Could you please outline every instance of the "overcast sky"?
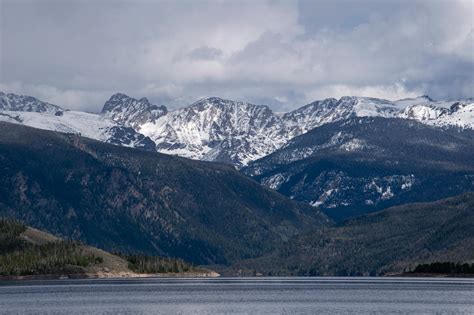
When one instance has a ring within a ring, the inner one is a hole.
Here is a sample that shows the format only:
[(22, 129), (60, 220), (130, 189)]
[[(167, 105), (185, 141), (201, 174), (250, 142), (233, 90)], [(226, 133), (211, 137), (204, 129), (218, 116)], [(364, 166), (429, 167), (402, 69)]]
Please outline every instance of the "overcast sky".
[(255, 1), (202, 1), (22, 0), (1, 0), (0, 42), (1, 46), (0, 91), (31, 95), (67, 108), (98, 111), (113, 92), (123, 92), (134, 97), (147, 97), (156, 104), (169, 104), (173, 107), (185, 105), (190, 100), (207, 96), (216, 96), (268, 105), (279, 111), (289, 110), (317, 99), (347, 95), (370, 96), (394, 99), (427, 94), (436, 99), (474, 97), (474, 0), (424, 1)]

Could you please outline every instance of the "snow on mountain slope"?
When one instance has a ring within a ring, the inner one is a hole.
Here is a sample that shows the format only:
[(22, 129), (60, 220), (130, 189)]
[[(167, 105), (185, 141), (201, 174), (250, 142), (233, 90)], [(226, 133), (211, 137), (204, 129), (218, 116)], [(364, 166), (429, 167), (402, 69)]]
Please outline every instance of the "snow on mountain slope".
[(160, 117), (167, 114), (167, 108), (164, 106), (158, 106), (150, 103), (147, 98), (142, 98), (138, 100), (121, 93), (118, 93), (111, 96), (111, 97), (104, 105), (102, 111), (102, 115), (110, 118), (119, 124), (131, 127), (135, 129), (148, 122), (153, 122)]
[(299, 135), (324, 124), (352, 117), (363, 117), (370, 116), (391, 117), (400, 110), (400, 106), (392, 102), (386, 100), (364, 97), (353, 97), (345, 96), (338, 100), (331, 98), (315, 102), (283, 115), (282, 118), (286, 126), (291, 130), (295, 129), (295, 135)]
[(267, 106), (258, 105), (221, 99), (216, 97), (211, 97), (199, 101), (187, 107), (173, 111), (159, 118), (154, 122), (145, 123), (138, 128), (139, 132), (150, 137), (157, 145), (157, 150), (163, 153), (174, 154), (196, 159), (226, 162), (241, 166), (267, 155), (284, 145), (290, 139), (321, 125), (354, 116), (376, 116), (389, 117), (399, 110), (399, 106), (389, 101), (369, 98), (344, 97), (339, 100), (333, 99), (328, 99), (312, 103), (294, 111), (281, 115), (273, 113)]
[(336, 217), (343, 218), (348, 212), (352, 215), (375, 210), (385, 207), (439, 194), (449, 195), (454, 187), (463, 191), (470, 191), (474, 186), (474, 152), (473, 131), (469, 129), (459, 130), (455, 128), (438, 128), (406, 119), (374, 117), (351, 117), (351, 118), (323, 125), (289, 141), (286, 145), (260, 160), (254, 161), (242, 169), (243, 173), (252, 177), (264, 185), (296, 200), (303, 201), (327, 210)]
[(165, 153), (182, 155), (190, 158), (228, 162), (235, 164), (245, 164), (268, 154), (284, 144), (287, 139), (287, 135), (282, 129), (282, 122), (267, 106), (255, 105), (242, 102), (236, 102), (215, 97), (211, 97), (198, 101), (187, 107), (169, 113), (161, 117), (155, 122), (146, 123), (140, 127), (139, 132), (150, 137), (157, 145), (158, 151)]
[(138, 133), (133, 128), (122, 126), (110, 119), (97, 114), (65, 110), (58, 106), (42, 102), (34, 98), (26, 96), (20, 96), (13, 94), (7, 94), (7, 98), (3, 92), (0, 96), (0, 100), (2, 100), (0, 111), (0, 121), (4, 121), (22, 124), (41, 129), (52, 130), (60, 132), (79, 134), (86, 137), (118, 145), (141, 148), (154, 151), (156, 148), (154, 143), (148, 138)]
[(317, 101), (285, 114), (281, 115), (281, 119), (285, 122), (285, 124), (290, 131), (292, 136), (296, 136), (302, 133), (304, 133), (322, 124), (334, 121), (336, 119), (344, 117), (348, 115), (347, 109), (343, 108), (338, 108), (338, 100), (330, 98), (321, 101)]
[(106, 130), (116, 125), (113, 121), (103, 119), (99, 115), (73, 111), (64, 111), (61, 116), (52, 115), (46, 113), (10, 111), (3, 111), (2, 113), (11, 117), (14, 117), (17, 122), (31, 127), (67, 133), (76, 133), (86, 137), (102, 141), (106, 141), (108, 137)]
[(29, 96), (23, 96), (17, 95), (10, 93), (6, 94), (0, 91), (0, 111), (17, 111), (34, 112), (54, 114), (59, 114), (64, 110), (58, 106), (49, 103), (43, 102), (33, 97)]
[[(460, 108), (452, 107), (455, 101), (436, 102), (426, 96), (392, 102), (382, 99), (363, 97), (346, 97), (337, 100), (332, 98), (314, 102), (288, 113), (280, 114), (274, 113), (265, 106), (227, 100), (215, 97), (206, 98), (186, 107), (165, 114), (155, 120), (151, 119), (147, 122), (138, 126), (137, 130), (153, 139), (157, 146), (157, 150), (163, 153), (180, 155), (190, 158), (231, 163), (237, 166), (243, 166), (270, 153), (283, 146), (291, 139), (325, 124), (354, 117), (375, 117), (415, 119), (427, 124), (438, 126), (455, 125), (463, 127), (472, 128), (474, 121), (471, 114), (471, 105), (462, 103)], [(355, 145), (347, 148), (353, 149)]]
[[(57, 106), (43, 102), (31, 97), (0, 93), (0, 119), (25, 123), (30, 125), (62, 131), (80, 133), (86, 136), (105, 141), (133, 146), (140, 133), (152, 138), (154, 144), (148, 143), (147, 148), (155, 146), (159, 152), (197, 159), (230, 163), (240, 167), (265, 156), (286, 145), (289, 140), (322, 125), (354, 117), (379, 117), (413, 119), (429, 125), (440, 127), (453, 125), (465, 128), (474, 128), (474, 103), (472, 99), (456, 101), (434, 101), (427, 96), (394, 101), (365, 97), (343, 97), (338, 100), (331, 98), (314, 102), (288, 113), (273, 113), (267, 106), (227, 100), (216, 97), (205, 98), (190, 105), (173, 111), (168, 111), (166, 107), (151, 104), (146, 98), (135, 99), (121, 93), (115, 94), (105, 103), (101, 114), (94, 114), (66, 111)], [(46, 117), (41, 119), (33, 114), (27, 116), (25, 112), (40, 113)], [(359, 146), (356, 142), (346, 147), (351, 151)]]
[(345, 96), (338, 100), (330, 99), (315, 102), (288, 113), (282, 116), (288, 126), (292, 125), (301, 126), (303, 133), (324, 124), (352, 117), (377, 117), (414, 119), (424, 123), (436, 126), (445, 126), (450, 125), (468, 128), (473, 128), (474, 124), (474, 99), (443, 101), (434, 101), (426, 95), (415, 98), (399, 100), (393, 102), (381, 99), (364, 97), (351, 97)]
[(434, 102), (412, 105), (405, 108), (397, 115), (397, 117), (417, 120), (423, 123), (435, 126), (457, 126), (463, 128), (474, 128), (474, 101), (466, 100), (468, 101), (454, 102)]

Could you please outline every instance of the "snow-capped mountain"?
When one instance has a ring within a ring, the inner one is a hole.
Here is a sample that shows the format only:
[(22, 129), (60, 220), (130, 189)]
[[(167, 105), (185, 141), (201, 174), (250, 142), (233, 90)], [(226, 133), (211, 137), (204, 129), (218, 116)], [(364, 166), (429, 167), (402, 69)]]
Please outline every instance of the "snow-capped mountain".
[(58, 106), (45, 102), (43, 102), (35, 98), (30, 96), (26, 96), (18, 95), (10, 93), (6, 94), (0, 91), (0, 111), (17, 111), (32, 112), (54, 114), (60, 115), (64, 110)]
[[(446, 126), (453, 125), (470, 128), (474, 128), (473, 101), (436, 102), (426, 96), (392, 102), (388, 100), (364, 97), (345, 97), (338, 100), (332, 98), (314, 102), (291, 112), (280, 115), (275, 114), (266, 106), (232, 101), (214, 97), (203, 99), (189, 106), (169, 113), (138, 127), (138, 131), (150, 137), (157, 145), (158, 152), (181, 155), (189, 158), (227, 162), (240, 166), (245, 166), (251, 161), (261, 158), (281, 147), (291, 139), (325, 124), (354, 117), (376, 117), (413, 119), (435, 126)], [(422, 109), (434, 112), (424, 116)]]
[(154, 151), (156, 147), (153, 141), (129, 127), (120, 125), (108, 118), (97, 114), (75, 111), (65, 110), (58, 106), (43, 102), (34, 97), (0, 93), (0, 121), (4, 121), (21, 124), (41, 129), (52, 130), (60, 132), (79, 134), (86, 137), (113, 144), (139, 148)]
[(198, 101), (187, 107), (173, 111), (155, 121), (144, 124), (137, 130), (155, 141), (158, 151), (165, 153), (180, 155), (196, 159), (229, 162), (233, 164), (245, 164), (268, 154), (280, 147), (289, 139), (281, 119), (277, 116), (266, 106), (252, 104), (227, 100), (215, 97), (211, 97)]
[(333, 98), (317, 101), (287, 113), (275, 113), (267, 106), (212, 97), (203, 99), (180, 109), (168, 111), (166, 107), (154, 105), (145, 98), (135, 99), (120, 93), (113, 95), (105, 104), (101, 113), (89, 113), (67, 110), (31, 97), (0, 93), (0, 120), (56, 131), (76, 134), (114, 144), (139, 148), (196, 159), (229, 163), (235, 166), (264, 185), (292, 198), (320, 208), (337, 219), (407, 202), (430, 200), (431, 196), (444, 197), (472, 190), (474, 186), (473, 144), (474, 134), (474, 99), (446, 101), (435, 101), (426, 96), (396, 101), (364, 97), (343, 97), (338, 100)]
[(374, 98), (345, 96), (338, 100), (333, 98), (317, 101), (290, 112), (282, 114), (274, 113), (266, 106), (222, 99), (217, 97), (204, 98), (186, 107), (170, 111), (164, 106), (158, 106), (151, 103), (146, 98), (136, 99), (121, 93), (114, 94), (104, 105), (101, 114), (91, 114), (64, 110), (58, 106), (42, 102), (32, 97), (1, 93), (0, 98), (0, 119), (21, 122), (33, 126), (61, 131), (81, 133), (85, 136), (104, 141), (117, 143), (126, 129), (125, 145), (136, 146), (135, 142), (147, 141), (149, 149), (153, 144), (138, 135), (142, 134), (150, 138), (159, 152), (197, 159), (230, 163), (240, 167), (265, 156), (284, 146), (288, 141), (317, 127), (353, 117), (379, 117), (412, 119), (435, 127), (454, 126), (474, 129), (474, 103), (473, 99), (446, 101), (435, 101), (426, 96), (395, 101)]
[(117, 123), (137, 129), (142, 125), (149, 122), (155, 122), (160, 117), (167, 114), (167, 108), (164, 106), (158, 106), (150, 103), (147, 98), (142, 98), (138, 100), (121, 93), (118, 93), (111, 96), (111, 97), (104, 105), (102, 111), (102, 115), (110, 118)]
[(379, 116), (384, 117), (392, 117), (401, 109), (398, 105), (387, 100), (364, 97), (353, 97), (345, 96), (338, 100), (331, 98), (319, 101), (317, 101), (285, 114), (282, 118), (286, 125), (290, 130), (296, 128), (296, 135), (306, 132), (321, 125), (353, 117)]
[(414, 104), (405, 108), (397, 114), (397, 117), (417, 120), (423, 123), (435, 126), (457, 126), (457, 127), (474, 129), (474, 100), (470, 99), (466, 100), (448, 102), (447, 101), (437, 102), (432, 101), (418, 104)]
[(325, 124), (289, 141), (286, 145), (267, 156), (251, 163), (241, 171), (266, 186), (296, 200), (302, 201), (323, 209), (326, 213), (337, 219), (372, 211), (407, 202), (431, 200), (472, 190), (474, 186), (474, 131), (470, 129), (446, 128), (439, 128), (406, 119), (374, 117), (354, 117)]
[(321, 125), (353, 117), (371, 117), (402, 118), (418, 120), (423, 123), (435, 126), (456, 126), (466, 128), (474, 128), (474, 99), (446, 101), (434, 101), (426, 95), (421, 97), (399, 100), (394, 102), (382, 99), (363, 97), (351, 97), (345, 96), (338, 100), (334, 99), (328, 99), (312, 103), (284, 115), (283, 118), (286, 121), (287, 125), (292, 123), (297, 126), (303, 126), (303, 133)]

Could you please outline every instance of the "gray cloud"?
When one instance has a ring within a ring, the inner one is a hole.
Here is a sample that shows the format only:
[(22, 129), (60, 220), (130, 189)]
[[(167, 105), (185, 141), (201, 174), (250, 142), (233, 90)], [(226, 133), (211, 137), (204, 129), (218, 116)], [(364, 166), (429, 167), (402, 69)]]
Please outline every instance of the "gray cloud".
[(222, 51), (218, 49), (210, 47), (199, 47), (189, 52), (188, 56), (193, 59), (211, 60), (216, 59), (217, 59), (223, 55)]
[(472, 1), (343, 1), (209, 1), (173, 1), (0, 0), (0, 90), (32, 95), (72, 109), (98, 110), (111, 93), (119, 91), (138, 97), (145, 96), (157, 103), (183, 104), (189, 100), (211, 95), (269, 104), (277, 110), (288, 110), (319, 98), (347, 95), (364, 95), (392, 99), (425, 94), (438, 98), (473, 97), (474, 85), (474, 10)]

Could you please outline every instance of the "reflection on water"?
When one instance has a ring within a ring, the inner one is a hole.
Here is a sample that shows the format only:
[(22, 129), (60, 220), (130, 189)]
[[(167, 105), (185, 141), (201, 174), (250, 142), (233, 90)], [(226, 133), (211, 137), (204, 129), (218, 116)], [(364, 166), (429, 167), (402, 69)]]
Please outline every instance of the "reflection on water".
[(382, 278), (221, 278), (219, 279), (148, 279), (104, 280), (70, 280), (15, 282), (0, 283), (0, 313), (5, 314), (105, 314), (276, 314), (365, 314), (369, 313), (420, 314), (474, 314), (474, 279)]

